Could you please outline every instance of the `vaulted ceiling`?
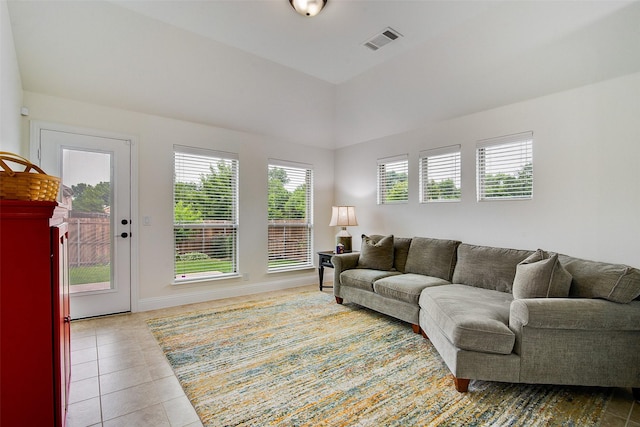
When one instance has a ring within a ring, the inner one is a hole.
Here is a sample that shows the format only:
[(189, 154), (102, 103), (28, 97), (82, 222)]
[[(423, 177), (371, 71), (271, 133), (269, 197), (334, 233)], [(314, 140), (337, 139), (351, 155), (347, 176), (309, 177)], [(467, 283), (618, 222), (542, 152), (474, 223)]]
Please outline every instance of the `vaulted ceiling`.
[[(336, 148), (400, 132), (434, 122), (640, 71), (640, 1), (533, 1), (329, 0), (326, 9), (312, 19), (296, 14), (286, 0), (235, 0), (33, 1), (9, 0), (8, 5), (24, 90), (136, 111), (257, 133), (302, 144)], [(403, 36), (375, 52), (363, 46), (364, 42), (389, 26)]]

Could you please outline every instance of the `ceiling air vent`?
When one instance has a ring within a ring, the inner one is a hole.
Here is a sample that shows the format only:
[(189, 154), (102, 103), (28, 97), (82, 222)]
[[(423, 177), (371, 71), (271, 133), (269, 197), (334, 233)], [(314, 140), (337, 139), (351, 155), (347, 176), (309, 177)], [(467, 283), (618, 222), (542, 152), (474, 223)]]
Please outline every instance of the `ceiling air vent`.
[(371, 38), (362, 44), (373, 51), (375, 51), (397, 39), (402, 36), (399, 32), (389, 27), (388, 27), (380, 33)]

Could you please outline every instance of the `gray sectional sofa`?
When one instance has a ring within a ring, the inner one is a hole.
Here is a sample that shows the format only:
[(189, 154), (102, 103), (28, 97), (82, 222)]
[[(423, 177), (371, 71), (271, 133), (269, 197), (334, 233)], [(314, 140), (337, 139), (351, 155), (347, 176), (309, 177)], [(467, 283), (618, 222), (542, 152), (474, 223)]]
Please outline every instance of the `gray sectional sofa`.
[(590, 261), (543, 251), (520, 250), (473, 245), (450, 240), (419, 237), (363, 236), (361, 252), (332, 256), (334, 268), (334, 293), (337, 303), (355, 303), (410, 323), (414, 331), (428, 337), (453, 374), (456, 390), (466, 392), (471, 379), (508, 382), (597, 386), (632, 387), (636, 399), (640, 399), (640, 270), (623, 265)]

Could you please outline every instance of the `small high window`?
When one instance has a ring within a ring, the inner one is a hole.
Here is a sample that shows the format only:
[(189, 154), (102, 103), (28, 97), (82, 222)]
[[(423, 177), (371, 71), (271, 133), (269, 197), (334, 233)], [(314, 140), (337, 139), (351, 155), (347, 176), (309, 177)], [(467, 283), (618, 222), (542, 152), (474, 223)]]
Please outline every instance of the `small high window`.
[(378, 197), (377, 204), (383, 204), (404, 203), (408, 202), (408, 155), (402, 155), (393, 157), (378, 159)]
[(498, 200), (531, 199), (533, 194), (533, 158), (532, 154), (533, 138), (532, 131), (518, 134), (482, 140), (477, 143), (477, 196), (479, 201), (486, 200)]
[(420, 203), (450, 201), (460, 201), (461, 197), (461, 158), (460, 145), (434, 149), (421, 152), (419, 161), (420, 181)]

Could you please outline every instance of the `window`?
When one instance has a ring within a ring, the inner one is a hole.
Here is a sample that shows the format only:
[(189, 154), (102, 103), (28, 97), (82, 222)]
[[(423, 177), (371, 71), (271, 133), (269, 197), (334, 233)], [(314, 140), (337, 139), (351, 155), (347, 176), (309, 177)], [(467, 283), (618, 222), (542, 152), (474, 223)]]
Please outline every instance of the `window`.
[(310, 166), (274, 160), (270, 160), (268, 168), (268, 271), (273, 272), (307, 268), (313, 267), (312, 253), (313, 171)]
[(408, 201), (408, 155), (378, 159), (378, 204), (384, 204), (403, 203)]
[(447, 201), (460, 201), (461, 197), (461, 160), (460, 145), (428, 150), (420, 153), (419, 167), (420, 175), (420, 203)]
[(223, 277), (237, 274), (238, 200), (238, 155), (174, 145), (174, 269), (176, 282)]
[(532, 152), (533, 136), (532, 132), (518, 134), (484, 140), (477, 142), (477, 194), (478, 200), (515, 199), (531, 199), (533, 191), (533, 162)]

